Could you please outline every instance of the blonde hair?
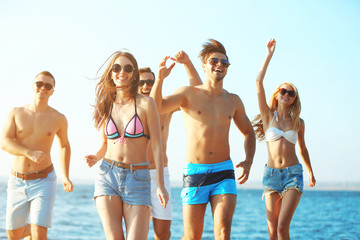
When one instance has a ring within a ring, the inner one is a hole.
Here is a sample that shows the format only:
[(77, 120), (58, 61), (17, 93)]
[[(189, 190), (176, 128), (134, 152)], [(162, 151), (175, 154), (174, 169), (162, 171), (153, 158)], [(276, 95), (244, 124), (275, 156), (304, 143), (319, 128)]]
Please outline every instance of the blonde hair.
[[(299, 130), (300, 124), (300, 119), (301, 105), (298, 90), (293, 84), (286, 82), (277, 87), (271, 96), (269, 106), (271, 112), (273, 113), (277, 110), (278, 106), (278, 100), (277, 100), (280, 90), (283, 85), (287, 85), (292, 87), (295, 93), (294, 100), (290, 107), (289, 113), (290, 113), (292, 124), (291, 128), (295, 130), (296, 132)], [(252, 120), (252, 124), (255, 132), (256, 138), (260, 140), (260, 141), (264, 140), (265, 136), (265, 133), (263, 127), (263, 122), (261, 116), (261, 114), (259, 114)]]
[(95, 122), (95, 126), (98, 130), (104, 121), (109, 117), (112, 105), (115, 100), (116, 96), (116, 87), (112, 79), (112, 67), (118, 57), (123, 56), (129, 59), (132, 64), (134, 68), (130, 86), (123, 88), (125, 89), (130, 88), (130, 97), (135, 97), (137, 93), (138, 86), (139, 80), (139, 74), (138, 65), (136, 60), (133, 55), (128, 52), (117, 51), (110, 56), (99, 69), (98, 73), (106, 63), (111, 59), (100, 79), (100, 80), (96, 87), (96, 101), (93, 116)]

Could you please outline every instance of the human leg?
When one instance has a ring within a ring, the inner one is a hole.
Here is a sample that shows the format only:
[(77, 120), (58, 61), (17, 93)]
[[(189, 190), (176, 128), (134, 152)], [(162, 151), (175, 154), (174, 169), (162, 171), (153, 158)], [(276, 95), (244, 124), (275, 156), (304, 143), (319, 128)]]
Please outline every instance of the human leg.
[(31, 239), (34, 240), (46, 240), (47, 238), (47, 230), (48, 228), (34, 224), (31, 224)]
[(30, 224), (27, 223), (30, 210), (30, 203), (27, 198), (26, 190), (26, 181), (18, 178), (14, 176), (10, 176), (8, 182), (7, 193), (6, 216), (6, 225), (7, 235), (10, 240), (21, 239), (25, 237), (30, 235), (31, 231)]
[(290, 232), (289, 234), (290, 223), (301, 198), (301, 194), (295, 189), (288, 189), (283, 195), (282, 202), (278, 219), (278, 224), (277, 231), (278, 239), (290, 239)]
[(171, 224), (171, 220), (165, 220), (154, 218), (152, 218), (154, 231), (155, 234), (154, 239), (157, 240), (166, 240), (170, 239), (171, 234), (170, 230)]
[(193, 239), (191, 240), (201, 239), (201, 238), (203, 231), (204, 218), (207, 204), (193, 204), (191, 205), (183, 205), (183, 217), (184, 235), (183, 239), (188, 240)]
[[(26, 237), (31, 237), (31, 226), (32, 225), (28, 224), (24, 227), (23, 227), (13, 230), (7, 230), (7, 235), (9, 240), (14, 240), (21, 239)], [(28, 238), (30, 239), (32, 238)]]
[(211, 206), (213, 215), (214, 227), (214, 233), (215, 239), (230, 239), (232, 219), (235, 209), (237, 196), (232, 194), (222, 194), (220, 195), (213, 195), (210, 199)]
[(172, 201), (170, 183), (168, 167), (164, 167), (164, 185), (169, 195), (169, 200), (167, 205), (165, 209), (160, 204), (157, 194), (157, 175), (156, 170), (150, 170), (151, 184), (151, 215), (153, 224), (154, 234), (154, 239), (170, 239), (171, 234), (170, 230), (172, 217)]
[(125, 203), (123, 205), (123, 213), (126, 229), (126, 239), (129, 240), (140, 240), (142, 239), (146, 240), (148, 235), (149, 226), (150, 210), (149, 206), (143, 205), (132, 205)]
[(267, 218), (267, 222), (269, 238), (271, 240), (275, 240), (277, 239), (277, 235), (278, 221), (282, 200), (280, 194), (276, 192), (272, 192), (265, 195), (265, 202)]
[(118, 240), (124, 239), (124, 235), (122, 227), (123, 203), (119, 196), (100, 196), (95, 199), (96, 203), (96, 207), (101, 220), (106, 237), (106, 239), (114, 239)]

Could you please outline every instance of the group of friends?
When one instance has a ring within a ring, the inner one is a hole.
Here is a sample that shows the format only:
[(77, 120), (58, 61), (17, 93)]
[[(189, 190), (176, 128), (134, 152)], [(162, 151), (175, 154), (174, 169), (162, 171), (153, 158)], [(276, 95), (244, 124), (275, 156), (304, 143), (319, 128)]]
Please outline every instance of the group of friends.
[[(150, 68), (138, 68), (137, 61), (131, 53), (124, 51), (114, 52), (101, 67), (105, 69), (97, 84), (93, 118), (96, 128), (101, 132), (101, 143), (98, 151), (83, 158), (90, 168), (100, 161), (95, 180), (94, 201), (107, 239), (147, 239), (150, 219), (153, 224), (155, 239), (171, 239), (172, 206), (167, 155), (166, 150), (171, 118), (175, 111), (182, 110), (187, 138), (185, 162), (183, 170), (183, 188), (181, 193), (183, 214), (184, 239), (201, 239), (206, 207), (210, 201), (213, 218), (215, 239), (230, 239), (232, 221), (237, 199), (236, 179), (242, 185), (248, 179), (255, 152), (256, 138), (267, 141), (268, 159), (264, 172), (263, 181), (269, 239), (290, 239), (289, 229), (291, 220), (300, 200), (303, 189), (303, 169), (296, 155), (295, 144), (299, 143), (299, 153), (308, 172), (310, 188), (316, 183), (305, 142), (305, 122), (300, 117), (301, 104), (297, 88), (292, 83), (283, 83), (276, 88), (267, 105), (263, 83), (266, 71), (275, 50), (276, 42), (271, 38), (267, 44), (267, 55), (257, 77), (256, 82), (260, 113), (251, 123), (246, 114), (243, 102), (238, 96), (223, 89), (223, 81), (231, 64), (223, 44), (213, 39), (204, 44), (200, 54), (205, 77), (203, 83), (185, 51), (178, 52), (174, 57), (166, 56), (160, 61), (157, 79)], [(49, 99), (54, 92), (55, 78), (50, 72), (44, 71), (36, 75), (33, 85), (33, 101), (24, 106), (13, 108), (8, 115), (1, 137), (1, 149), (15, 156), (7, 189), (6, 226), (8, 239), (47, 239), (47, 230), (50, 226), (56, 191), (56, 176), (50, 154), (51, 146), (56, 135), (60, 145), (60, 162), (64, 192), (73, 192), (73, 185), (69, 177), (71, 150), (67, 134), (68, 123), (65, 116), (47, 104)], [(241, 175), (235, 179), (233, 162), (230, 157), (229, 132), (232, 120), (244, 137), (245, 160), (234, 166), (241, 169)], [(169, 96), (162, 97), (162, 87), (164, 79), (169, 76), (176, 63), (183, 64), (189, 77), (189, 86), (181, 87)], [(167, 66), (168, 59), (175, 61)]]

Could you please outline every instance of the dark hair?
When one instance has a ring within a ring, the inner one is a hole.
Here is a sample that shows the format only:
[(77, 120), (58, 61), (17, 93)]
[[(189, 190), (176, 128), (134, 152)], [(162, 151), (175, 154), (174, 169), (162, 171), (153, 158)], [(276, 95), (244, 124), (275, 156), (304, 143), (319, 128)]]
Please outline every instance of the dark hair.
[(209, 41), (203, 44), (203, 48), (200, 53), (199, 56), (203, 64), (204, 63), (208, 60), (210, 54), (217, 52), (224, 54), (229, 61), (227, 54), (226, 56), (226, 52), (226, 51), (224, 47), (221, 43), (216, 40), (212, 39), (209, 39)]
[(141, 73), (145, 73), (148, 72), (152, 74), (155, 80), (155, 74), (151, 71), (152, 70), (148, 67), (144, 68), (140, 68), (139, 71), (140, 75)]

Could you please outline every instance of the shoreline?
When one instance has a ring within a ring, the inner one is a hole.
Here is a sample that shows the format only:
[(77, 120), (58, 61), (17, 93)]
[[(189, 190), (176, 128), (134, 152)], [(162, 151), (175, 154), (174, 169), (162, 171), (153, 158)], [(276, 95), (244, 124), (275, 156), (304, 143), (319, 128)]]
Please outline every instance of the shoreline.
[[(318, 182), (314, 188), (309, 188), (306, 181), (304, 184), (304, 191), (360, 191), (360, 181), (355, 181), (333, 182), (325, 182)], [(237, 189), (244, 190), (261, 190), (263, 189), (261, 181), (250, 181), (242, 185), (237, 184)], [(74, 185), (90, 185), (90, 186), (94, 184), (94, 179), (72, 179)], [(177, 181), (171, 180), (171, 187), (178, 188), (182, 188), (182, 181)], [(0, 176), (0, 183), (7, 185), (8, 177)], [(61, 180), (58, 176), (58, 184), (61, 184)]]

